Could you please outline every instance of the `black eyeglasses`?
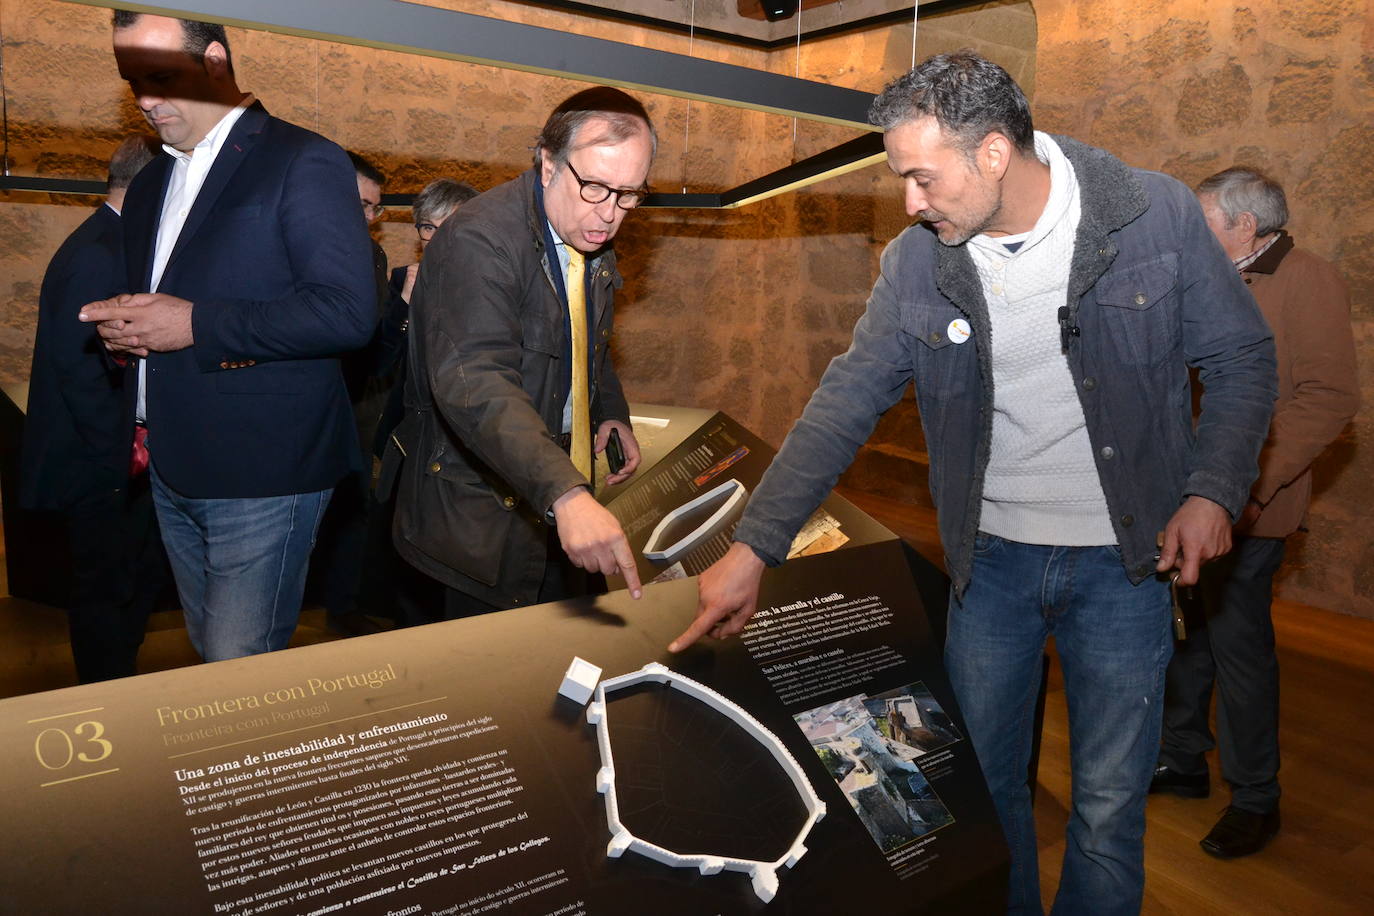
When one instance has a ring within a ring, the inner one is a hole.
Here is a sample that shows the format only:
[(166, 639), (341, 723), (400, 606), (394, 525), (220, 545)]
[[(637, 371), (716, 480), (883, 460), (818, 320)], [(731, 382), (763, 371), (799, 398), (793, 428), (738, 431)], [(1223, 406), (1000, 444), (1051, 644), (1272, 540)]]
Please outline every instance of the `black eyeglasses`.
[(425, 222), (416, 224), (416, 229), (419, 236), (422, 240), (430, 240), (438, 228), (434, 223)]
[(615, 195), (617, 207), (624, 210), (630, 210), (640, 205), (648, 194), (648, 188), (630, 189), (614, 189), (599, 182), (584, 180), (569, 161), (565, 160), (568, 170), (579, 185), (580, 196), (586, 203), (597, 204), (604, 202), (608, 197)]

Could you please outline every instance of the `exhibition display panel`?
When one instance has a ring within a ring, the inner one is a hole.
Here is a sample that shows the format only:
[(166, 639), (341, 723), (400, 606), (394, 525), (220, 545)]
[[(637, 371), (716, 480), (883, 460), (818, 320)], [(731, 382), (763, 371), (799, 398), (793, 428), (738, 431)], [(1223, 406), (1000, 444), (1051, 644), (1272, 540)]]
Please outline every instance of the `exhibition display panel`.
[[(1006, 851), (901, 545), (855, 509), (830, 503), (828, 509), (852, 538), (842, 549), (792, 560), (764, 576), (759, 613), (741, 638), (670, 654), (664, 648), (696, 612), (696, 582), (670, 578), (648, 586), (638, 601), (624, 591), (0, 701), (0, 813), (12, 842), (0, 868), (0, 899), (18, 912), (359, 913), (703, 914), (710, 913), (999, 912), (1005, 901)], [(714, 414), (679, 441), (610, 505), (630, 499), (640, 516), (665, 515), (684, 501), (662, 478), (695, 481), (745, 444), (764, 468), (772, 451), (722, 414)], [(613, 723), (616, 816), (627, 834), (694, 864), (680, 869), (645, 855), (610, 856), (602, 755), (584, 703), (558, 694), (574, 656), (613, 675), (653, 667), (658, 677), (605, 694), (600, 712)], [(747, 871), (712, 870), (722, 861), (785, 863), (766, 902)], [(746, 459), (736, 459), (700, 487), (757, 480)], [(698, 700), (707, 691), (744, 712), (734, 718)], [(676, 675), (702, 688), (689, 696), (660, 682)], [(706, 466), (684, 479), (685, 454)], [(646, 509), (640, 487), (661, 495)]]

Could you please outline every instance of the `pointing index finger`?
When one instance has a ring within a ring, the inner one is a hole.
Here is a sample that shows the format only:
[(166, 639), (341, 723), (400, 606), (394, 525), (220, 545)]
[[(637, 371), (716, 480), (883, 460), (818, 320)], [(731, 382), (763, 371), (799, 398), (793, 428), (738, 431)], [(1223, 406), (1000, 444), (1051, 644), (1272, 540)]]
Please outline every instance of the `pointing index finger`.
[(633, 598), (637, 599), (641, 597), (642, 593), (641, 583), (633, 553), (626, 540), (622, 538), (615, 546), (613, 552), (621, 573)]
[(729, 612), (724, 608), (708, 610), (700, 600), (697, 615), (689, 627), (668, 645), (668, 651), (676, 653), (690, 646), (713, 630), (719, 622)]

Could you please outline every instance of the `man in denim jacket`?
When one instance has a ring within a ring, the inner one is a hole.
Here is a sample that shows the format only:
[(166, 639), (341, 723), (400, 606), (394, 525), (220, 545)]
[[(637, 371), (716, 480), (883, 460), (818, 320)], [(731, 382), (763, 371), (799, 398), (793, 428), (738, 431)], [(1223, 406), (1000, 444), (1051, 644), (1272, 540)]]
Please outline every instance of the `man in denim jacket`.
[[(883, 413), (914, 382), (930, 457), (930, 483), (952, 586), (945, 661), (1011, 850), (1010, 912), (1041, 912), (1034, 826), (1026, 777), (1041, 656), (1048, 636), (1054, 634), (1069, 704), (1074, 802), (1055, 913), (1137, 913), (1143, 894), (1144, 803), (1158, 745), (1164, 672), (1172, 651), (1167, 571), (1179, 565), (1181, 583), (1195, 582), (1200, 564), (1229, 550), (1231, 524), (1245, 505), (1276, 389), (1270, 331), (1208, 228), (1190, 190), (1167, 176), (1129, 168), (1103, 151), (1033, 131), (1025, 97), (1004, 70), (968, 51), (934, 57), (886, 87), (869, 114), (884, 129), (890, 168), (904, 181), (907, 213), (926, 224), (908, 228), (885, 250), (878, 279), (847, 353), (835, 359), (750, 502), (727, 556), (701, 576), (698, 619), (670, 648), (677, 651), (701, 636), (738, 634), (753, 613), (762, 568), (782, 562), (793, 535), (834, 484)], [(1189, 394), (1189, 366), (1198, 368), (1207, 395), (1195, 430)]]

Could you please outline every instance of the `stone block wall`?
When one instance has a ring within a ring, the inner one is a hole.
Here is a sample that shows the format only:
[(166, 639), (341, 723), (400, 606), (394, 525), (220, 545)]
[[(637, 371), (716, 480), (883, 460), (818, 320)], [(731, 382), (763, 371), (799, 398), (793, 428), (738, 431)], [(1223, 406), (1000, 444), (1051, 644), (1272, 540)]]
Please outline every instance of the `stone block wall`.
[[(484, 190), (528, 168), (533, 140), (550, 108), (583, 85), (538, 75), (231, 28), (230, 40), (241, 87), (255, 92), (272, 113), (315, 130), (368, 157), (389, 175), (388, 192), (415, 192), (436, 176), (456, 177)], [(106, 158), (125, 133), (148, 129), (117, 73), (110, 51), (109, 11), (50, 0), (12, 0), (0, 7), (8, 113), (7, 149), (12, 173), (53, 177), (104, 178)], [(99, 200), (68, 195), (0, 191), (0, 380), (27, 377), (38, 286), (50, 254)], [(690, 158), (694, 180), (715, 189), (787, 163), (789, 152), (763, 140), (764, 115), (732, 109), (697, 114)], [(602, 22), (522, 5), (457, 0), (437, 5), (569, 31), (602, 34)], [(665, 137), (654, 179), (671, 161), (674, 183), (680, 182), (685, 101), (646, 95), (645, 101)], [(378, 233), (393, 265), (414, 261), (417, 248), (408, 210), (390, 213)], [(685, 53), (689, 39), (625, 27), (620, 40)], [(696, 43), (697, 54), (745, 66), (763, 67), (763, 53)], [(740, 161), (744, 150), (764, 150), (754, 161)]]
[(1340, 441), (1318, 460), (1309, 534), (1292, 537), (1278, 592), (1283, 596), (1347, 613), (1374, 618), (1374, 542), (1363, 520), (1371, 505), (1368, 481), (1374, 477), (1374, 211), (1374, 175), (1364, 154), (1374, 142), (1374, 5), (1362, 0), (1287, 0), (1283, 3), (1153, 0), (1130, 4), (1117, 0), (1036, 0), (1039, 31), (1035, 112), (1039, 128), (1071, 134), (1115, 152), (1132, 165), (1164, 171), (1189, 184), (1238, 162), (1258, 166), (1284, 184), (1293, 216), (1288, 227), (1300, 244), (1335, 262), (1349, 282), (1365, 406)]
[[(880, 166), (738, 211), (642, 211), (628, 219), (617, 243), (626, 266), (627, 284), (615, 346), (627, 389), (640, 400), (720, 406), (778, 444), (832, 355), (843, 350), (863, 302), (881, 246), (905, 226), (895, 178)], [(461, 178), (482, 190), (525, 169), (533, 139), (548, 109), (580, 85), (542, 76), (250, 31), (230, 30), (239, 81), (279, 116), (313, 128), (373, 160), (390, 176), (387, 191), (413, 191), (440, 174)], [(51, 0), (13, 0), (0, 8), (10, 109), (10, 161), (15, 173), (87, 178), (102, 176), (104, 159), (123, 133), (144, 127), (110, 56), (108, 11)], [(657, 189), (709, 191), (731, 187), (851, 138), (852, 130), (662, 96), (644, 96), (662, 138), (651, 180)], [(96, 200), (11, 192), (0, 209), (0, 379), (25, 377), (37, 290), (48, 256)], [(616, 40), (873, 91), (910, 64), (912, 27), (856, 33), (773, 54), (616, 23)], [(977, 25), (983, 9), (921, 21), (919, 54), (970, 43), (993, 52), (1023, 80), (1032, 77), (1034, 21), (1027, 2), (985, 4), (998, 25)], [(607, 22), (498, 0), (436, 0), (433, 5), (604, 37)], [(390, 214), (378, 233), (393, 265), (413, 261), (416, 246), (407, 211)]]

